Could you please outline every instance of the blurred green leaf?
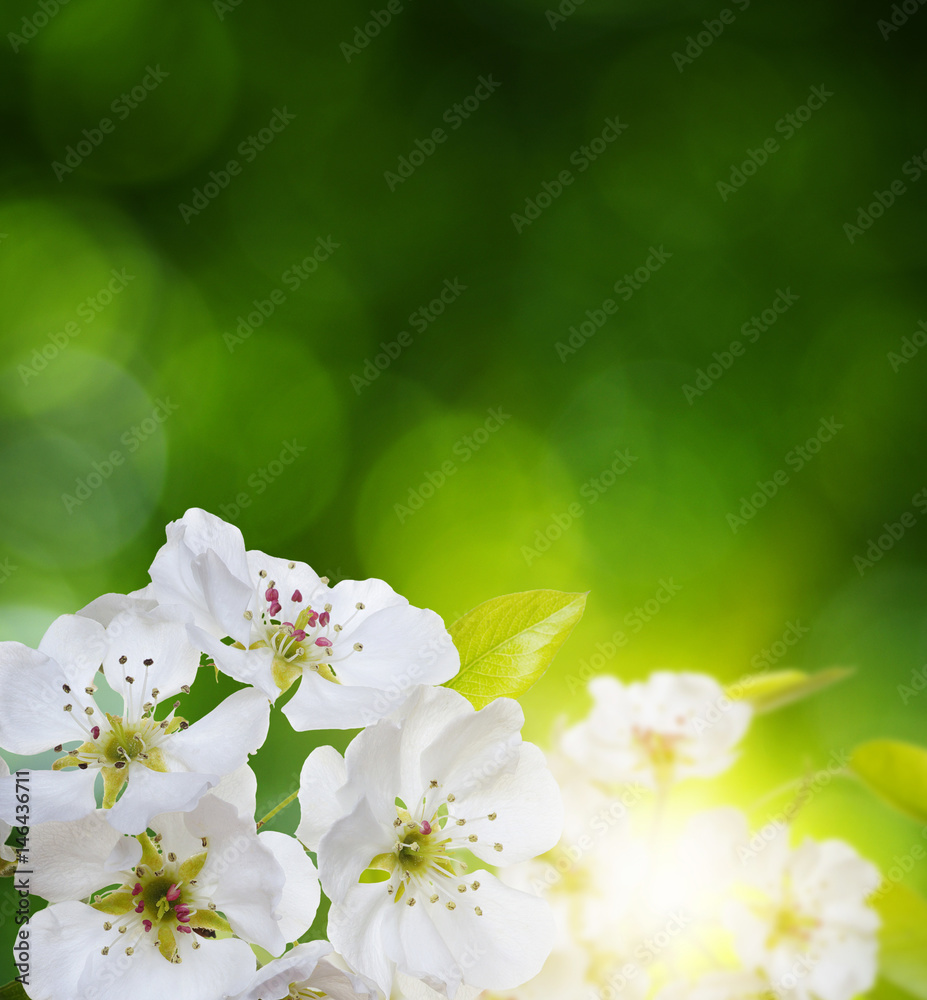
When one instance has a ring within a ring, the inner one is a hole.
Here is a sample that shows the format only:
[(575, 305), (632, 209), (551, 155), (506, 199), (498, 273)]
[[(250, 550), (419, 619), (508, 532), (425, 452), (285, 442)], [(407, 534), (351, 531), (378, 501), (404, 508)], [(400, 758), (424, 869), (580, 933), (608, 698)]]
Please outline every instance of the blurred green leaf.
[(905, 742), (885, 739), (867, 742), (854, 750), (850, 762), (850, 768), (875, 794), (902, 812), (920, 822), (927, 823), (927, 749)]
[(22, 985), (18, 981), (13, 981), (1, 987), (0, 988), (0, 1000), (28, 1000), (27, 995)]
[(478, 710), (500, 696), (517, 698), (531, 688), (542, 676), (584, 612), (586, 593), (567, 593), (551, 590), (537, 590), (501, 596), (485, 602), (468, 612), (449, 627), (449, 631), (460, 653), (462, 669), (446, 686), (461, 692)]
[(880, 976), (894, 985), (923, 1000), (927, 1000), (927, 901), (913, 890), (897, 882), (890, 890), (876, 899), (874, 904), (882, 920), (880, 935)]
[(757, 714), (769, 712), (810, 696), (842, 680), (854, 672), (852, 668), (834, 667), (812, 674), (797, 670), (782, 670), (746, 679), (729, 687), (726, 693), (735, 700), (749, 701)]

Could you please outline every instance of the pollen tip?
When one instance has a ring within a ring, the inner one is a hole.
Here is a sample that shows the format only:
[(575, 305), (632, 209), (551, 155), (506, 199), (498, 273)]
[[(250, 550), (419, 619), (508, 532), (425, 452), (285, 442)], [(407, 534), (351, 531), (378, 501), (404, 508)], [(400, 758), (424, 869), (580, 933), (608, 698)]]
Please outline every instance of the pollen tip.
[(71, 689), (69, 685), (67, 684), (63, 684), (62, 686), (62, 690), (66, 693), (70, 693)]
[(449, 900), (446, 904), (446, 908), (449, 910), (453, 910), (456, 909), (456, 903), (452, 901)]

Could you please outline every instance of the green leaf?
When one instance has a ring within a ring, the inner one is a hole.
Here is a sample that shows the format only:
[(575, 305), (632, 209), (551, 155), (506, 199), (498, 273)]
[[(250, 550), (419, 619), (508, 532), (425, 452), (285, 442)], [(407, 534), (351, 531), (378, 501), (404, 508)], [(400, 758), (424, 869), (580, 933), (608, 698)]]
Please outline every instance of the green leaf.
[(758, 715), (769, 712), (812, 695), (844, 679), (855, 671), (851, 668), (834, 667), (812, 674), (797, 670), (782, 670), (747, 678), (729, 687), (726, 692), (731, 699), (749, 701)]
[(927, 1000), (927, 901), (914, 891), (901, 883), (896, 883), (888, 891), (874, 899), (874, 904), (882, 920), (880, 932), (880, 977), (922, 1000)]
[(22, 985), (19, 982), (13, 981), (1, 987), (0, 988), (0, 1000), (29, 1000)]
[(550, 590), (536, 590), (497, 597), (473, 608), (448, 628), (460, 654), (461, 670), (445, 685), (463, 694), (478, 710), (500, 696), (517, 698), (531, 688), (542, 676), (584, 612), (586, 593), (567, 593)]
[(906, 742), (883, 739), (865, 743), (855, 749), (850, 760), (850, 768), (876, 795), (910, 817), (922, 823), (927, 823), (927, 749)]

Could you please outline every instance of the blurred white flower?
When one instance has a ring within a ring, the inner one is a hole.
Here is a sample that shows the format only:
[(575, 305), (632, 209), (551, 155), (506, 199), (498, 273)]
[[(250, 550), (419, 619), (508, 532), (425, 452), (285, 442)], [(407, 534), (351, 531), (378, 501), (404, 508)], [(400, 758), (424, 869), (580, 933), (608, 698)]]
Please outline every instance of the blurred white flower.
[(881, 882), (878, 870), (846, 843), (835, 839), (817, 842), (809, 838), (792, 850), (789, 845), (789, 828), (785, 825), (758, 854), (753, 852), (743, 866), (742, 890), (728, 906), (725, 919), (732, 933), (735, 947), (745, 968), (763, 971), (775, 996), (795, 1000), (850, 1000), (872, 987), (876, 977), (878, 915), (865, 901)]
[[(329, 939), (351, 967), (374, 981), (385, 995), (393, 988), (394, 970), (417, 979), (451, 998), (461, 983), (477, 988), (511, 989), (538, 973), (551, 947), (553, 928), (548, 906), (540, 899), (507, 886), (487, 871), (468, 871), (462, 852), (469, 851), (487, 864), (504, 865), (525, 861), (552, 847), (563, 828), (560, 793), (538, 748), (521, 740), (523, 713), (515, 701), (500, 698), (478, 712), (459, 694), (446, 688), (420, 687), (399, 711), (362, 732), (348, 748), (344, 760), (330, 747), (317, 748), (308, 758), (301, 773), (299, 838), (318, 855), (323, 887), (333, 903), (329, 919)], [(380, 881), (359, 881), (368, 869), (383, 876)]]
[(331, 588), (307, 564), (271, 557), (259, 551), (246, 551), (240, 529), (196, 507), (166, 527), (167, 540), (150, 567), (151, 582), (143, 596), (190, 608), (195, 618), (194, 639), (225, 674), (261, 689), (272, 700), (300, 679), (300, 686), (282, 710), (296, 730), (367, 726), (397, 708), (416, 684), (441, 684), (459, 671), (459, 655), (441, 619), (435, 612), (414, 607), (381, 580), (344, 581)]
[(562, 735), (563, 751), (595, 779), (607, 784), (639, 784), (651, 787), (665, 786), (688, 777), (713, 777), (728, 768), (734, 759), (734, 748), (746, 732), (753, 713), (747, 703), (731, 701), (716, 680), (704, 674), (664, 672), (653, 673), (647, 680), (626, 685), (616, 678), (603, 676), (590, 681), (589, 689), (595, 701), (589, 716)]
[(722, 971), (709, 973), (692, 982), (685, 980), (678, 980), (668, 985), (657, 993), (655, 1000), (777, 1000), (764, 977), (755, 973), (740, 971)]

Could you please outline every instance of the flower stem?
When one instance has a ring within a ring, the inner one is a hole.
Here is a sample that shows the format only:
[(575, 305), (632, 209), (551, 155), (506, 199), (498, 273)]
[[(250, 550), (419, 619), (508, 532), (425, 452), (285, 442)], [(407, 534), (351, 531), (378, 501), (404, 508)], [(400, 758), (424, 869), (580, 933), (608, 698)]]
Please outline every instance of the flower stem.
[(259, 829), (282, 810), (296, 799), (298, 795), (298, 788), (275, 807), (267, 814), (262, 819), (257, 822), (257, 829)]

